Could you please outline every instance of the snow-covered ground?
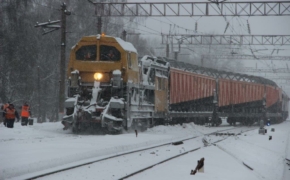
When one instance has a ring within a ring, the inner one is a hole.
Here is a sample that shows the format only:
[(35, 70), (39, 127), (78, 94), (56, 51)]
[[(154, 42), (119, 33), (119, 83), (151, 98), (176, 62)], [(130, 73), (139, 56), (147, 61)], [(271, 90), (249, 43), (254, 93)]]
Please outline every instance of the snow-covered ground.
[[(155, 161), (160, 161), (172, 152), (176, 151), (181, 153), (195, 147), (203, 146), (202, 142), (203, 134), (214, 132), (220, 130), (232, 128), (228, 126), (212, 127), (197, 126), (192, 123), (182, 126), (178, 125), (172, 126), (160, 126), (149, 129), (145, 132), (139, 132), (138, 137), (133, 133), (126, 133), (119, 135), (93, 135), (87, 134), (77, 135), (73, 134), (69, 131), (63, 131), (61, 122), (55, 123), (46, 123), (38, 124), (36, 123), (32, 126), (21, 126), (20, 123), (15, 123), (14, 129), (9, 129), (0, 124), (0, 180), (5, 179), (23, 179), (37, 173), (46, 171), (97, 159), (109, 155), (134, 150), (145, 146), (161, 144), (169, 141), (173, 142), (183, 138), (201, 135), (201, 137), (178, 146), (168, 146), (163, 149), (156, 149), (154, 153), (150, 150), (139, 153), (137, 157), (127, 156), (107, 162), (92, 164), (66, 172), (45, 177), (42, 179), (116, 179), (124, 174), (129, 173), (132, 166), (136, 169), (137, 165), (142, 166), (142, 164), (147, 165)], [(154, 167), (138, 175), (134, 176), (128, 179), (196, 179), (200, 180), (217, 179), (225, 180), (230, 179), (241, 179), (290, 180), (290, 166), (286, 165), (285, 157), (290, 159), (290, 121), (288, 120), (283, 123), (267, 127), (268, 131), (267, 135), (259, 135), (257, 129), (242, 134), (238, 136), (229, 136), (223, 141), (219, 142), (216, 146), (212, 145), (205, 147), (181, 157)], [(189, 172), (196, 167), (197, 162), (201, 157), (205, 157), (205, 173), (198, 173), (192, 177)], [(212, 136), (205, 136), (207, 140), (213, 142), (222, 138), (218, 136), (210, 135)], [(249, 165), (253, 170), (248, 169), (243, 163)], [(275, 132), (270, 132), (271, 128), (275, 128)], [(269, 141), (269, 135), (273, 137)]]

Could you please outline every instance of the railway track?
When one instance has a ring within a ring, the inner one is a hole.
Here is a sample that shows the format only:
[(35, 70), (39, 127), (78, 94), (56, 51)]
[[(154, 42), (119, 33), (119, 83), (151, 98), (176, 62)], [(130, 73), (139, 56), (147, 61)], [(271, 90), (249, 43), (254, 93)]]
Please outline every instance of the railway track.
[[(164, 160), (151, 165), (147, 167), (141, 169), (118, 179), (119, 180), (123, 180), (125, 179), (141, 173), (144, 171), (148, 170), (154, 167), (155, 166), (159, 165), (166, 162), (176, 158), (179, 158), (181, 156), (187, 155), (188, 153), (196, 151), (201, 149), (203, 147), (197, 147), (199, 148), (194, 148), (185, 152), (171, 157)], [(205, 147), (206, 146), (211, 145), (211, 144), (216, 145), (216, 143), (220, 142), (226, 139), (227, 138), (222, 138), (224, 139), (218, 140), (209, 144), (208, 142), (204, 142)], [(244, 131), (243, 132), (243, 133), (249, 131), (254, 130), (252, 129), (257, 129), (255, 128)], [(213, 135), (217, 133), (208, 133), (210, 134), (206, 134), (209, 135)], [(228, 133), (224, 133), (225, 136)], [(225, 130), (224, 130), (222, 131), (227, 131)], [(221, 131), (220, 131), (218, 132), (223, 132)], [(235, 129), (234, 127), (233, 129)]]
[[(242, 127), (238, 126), (240, 127), (235, 127), (224, 130), (221, 130), (209, 133), (203, 134), (199, 136), (195, 136), (178, 140), (179, 141), (169, 142), (165, 142), (165, 143), (153, 146), (141, 148), (137, 150), (130, 151), (109, 156), (97, 160), (93, 160), (85, 163), (80, 163), (76, 165), (69, 166), (55, 170), (48, 171), (44, 173), (33, 173), (35, 174), (28, 177), (28, 176), (22, 179), (33, 179), (44, 178), (51, 175), (67, 171), (96, 163), (102, 162), (127, 155), (129, 155), (140, 152), (168, 146), (175, 143), (182, 142), (181, 144), (186, 141), (189, 141), (199, 137), (212, 135), (216, 136), (217, 133), (233, 131), (237, 132), (234, 134), (236, 134), (240, 133), (240, 129), (244, 129), (243, 132), (247, 132), (244, 130), (247, 127)], [(185, 155), (189, 153), (197, 150), (201, 148), (202, 146), (199, 147), (190, 149), (184, 152), (177, 154), (176, 154), (161, 161), (152, 164), (143, 168), (141, 168), (127, 175), (116, 179), (124, 179), (134, 175), (142, 172), (155, 166), (179, 157)], [(227, 138), (228, 137), (224, 137), (217, 141), (218, 142)], [(248, 131), (256, 128), (258, 127), (253, 127), (248, 130)], [(215, 142), (214, 142), (210, 144), (217, 143)], [(223, 133), (226, 134), (228, 133)]]

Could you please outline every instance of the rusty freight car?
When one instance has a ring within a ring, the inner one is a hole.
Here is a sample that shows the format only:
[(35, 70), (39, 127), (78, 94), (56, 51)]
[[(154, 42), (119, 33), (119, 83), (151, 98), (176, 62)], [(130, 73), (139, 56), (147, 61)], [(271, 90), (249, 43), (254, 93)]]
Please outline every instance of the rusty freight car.
[(216, 82), (215, 78), (179, 69), (174, 68), (170, 68), (170, 85), (169, 89), (170, 93), (170, 111), (189, 112), (195, 112), (195, 115), (192, 114), (189, 118), (180, 117), (176, 117), (172, 118), (173, 123), (177, 121), (180, 123), (188, 121), (193, 121), (198, 124), (203, 124), (207, 122), (210, 116), (211, 118), (211, 113), (205, 113), (213, 111), (213, 107), (214, 94), (216, 87)]
[(201, 67), (187, 63), (182, 62), (178, 62), (174, 60), (166, 59), (170, 64), (170, 117), (173, 121), (177, 119), (177, 122), (192, 121), (198, 124), (203, 124), (209, 122), (213, 125), (219, 125), (221, 122), (221, 117), (227, 118), (227, 122), (234, 126), (236, 122), (240, 122), (241, 124), (250, 125), (262, 119), (269, 120), (273, 122), (280, 122), (288, 117), (288, 110), (286, 106), (288, 103), (289, 99), (285, 92), (282, 96), (282, 90), (271, 80), (260, 77), (224, 71), (208, 68)]

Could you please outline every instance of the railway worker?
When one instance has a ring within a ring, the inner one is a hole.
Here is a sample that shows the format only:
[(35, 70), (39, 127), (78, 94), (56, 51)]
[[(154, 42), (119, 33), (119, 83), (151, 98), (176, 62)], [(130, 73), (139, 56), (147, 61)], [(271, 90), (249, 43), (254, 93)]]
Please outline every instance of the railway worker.
[(85, 56), (85, 60), (90, 60), (91, 58), (91, 53), (89, 52), (87, 52)]
[(109, 53), (107, 54), (108, 60), (114, 60), (115, 58), (115, 54), (114, 56), (113, 50), (109, 50)]
[(10, 103), (8, 107), (4, 109), (3, 115), (5, 118), (7, 126), (7, 128), (13, 128), (14, 126), (15, 119), (16, 117), (18, 121), (19, 120), (19, 116), (17, 111), (15, 110), (14, 105)]
[[(1, 110), (3, 110), (3, 111), (9, 106), (10, 102), (8, 100), (8, 103), (6, 103), (1, 106)], [(7, 126), (6, 119), (4, 116), (4, 121), (3, 122), (4, 126)]]
[(22, 126), (26, 126), (28, 123), (28, 119), (31, 115), (31, 111), (29, 105), (28, 106), (27, 102), (25, 102), (22, 107), (21, 114), (21, 124)]

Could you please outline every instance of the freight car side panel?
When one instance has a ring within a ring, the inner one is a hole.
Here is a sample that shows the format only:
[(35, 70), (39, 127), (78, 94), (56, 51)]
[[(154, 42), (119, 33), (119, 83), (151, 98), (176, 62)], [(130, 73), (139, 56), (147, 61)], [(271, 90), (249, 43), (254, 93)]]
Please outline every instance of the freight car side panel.
[(279, 88), (271, 86), (268, 86), (267, 84), (266, 89), (266, 106), (267, 108), (271, 106), (276, 103), (279, 99), (279, 93), (280, 95)]
[(171, 67), (170, 74), (170, 104), (180, 103), (183, 102), (195, 100), (213, 96), (214, 89), (216, 89), (216, 83), (214, 78), (190, 72), (186, 72), (178, 69), (172, 68)]
[(264, 95), (264, 85), (253, 83), (248, 82), (236, 81), (225, 79), (219, 79), (219, 88), (218, 93), (219, 103), (219, 107), (226, 106), (233, 104), (238, 104), (250, 102), (255, 101), (262, 100)]

